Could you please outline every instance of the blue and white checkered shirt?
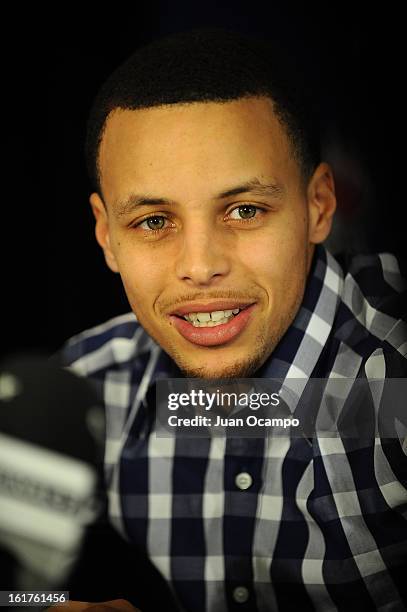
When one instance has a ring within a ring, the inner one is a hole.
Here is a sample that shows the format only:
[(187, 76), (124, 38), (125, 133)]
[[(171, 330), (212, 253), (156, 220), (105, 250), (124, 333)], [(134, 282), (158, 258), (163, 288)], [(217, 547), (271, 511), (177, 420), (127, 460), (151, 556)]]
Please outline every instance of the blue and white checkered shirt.
[[(223, 437), (193, 438), (160, 438), (152, 434), (151, 414), (155, 397), (154, 384), (161, 377), (183, 377), (176, 365), (142, 328), (131, 312), (73, 337), (62, 350), (64, 364), (99, 384), (106, 407), (107, 427), (105, 469), (111, 521), (127, 540), (143, 548), (169, 584), (181, 609), (190, 612), (248, 611), (252, 612), (291, 611), (407, 610), (407, 448), (403, 439), (373, 438), (355, 446), (349, 438), (233, 438)], [(304, 390), (310, 378), (401, 378), (407, 375), (407, 337), (405, 289), (395, 258), (388, 254), (355, 256), (347, 265), (338, 263), (324, 247), (317, 246), (302, 305), (294, 321), (256, 377), (304, 380)]]

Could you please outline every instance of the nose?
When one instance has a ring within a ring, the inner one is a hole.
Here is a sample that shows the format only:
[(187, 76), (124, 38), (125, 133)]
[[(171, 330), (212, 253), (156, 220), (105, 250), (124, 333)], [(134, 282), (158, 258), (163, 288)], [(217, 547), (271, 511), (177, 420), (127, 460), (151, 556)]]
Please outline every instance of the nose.
[(196, 222), (184, 228), (181, 247), (176, 262), (176, 274), (179, 279), (187, 282), (191, 285), (211, 285), (215, 280), (226, 276), (230, 270), (232, 249), (227, 238), (222, 231), (215, 228), (203, 222)]

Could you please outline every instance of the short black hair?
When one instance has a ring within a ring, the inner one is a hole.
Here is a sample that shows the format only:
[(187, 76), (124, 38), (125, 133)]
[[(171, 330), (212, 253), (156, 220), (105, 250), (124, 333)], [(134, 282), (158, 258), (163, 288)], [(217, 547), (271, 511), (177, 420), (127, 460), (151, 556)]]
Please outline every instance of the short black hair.
[(87, 166), (93, 189), (102, 195), (99, 165), (99, 149), (108, 116), (116, 108), (132, 110), (183, 103), (204, 102), (226, 102), (245, 97), (266, 95), (272, 99), (274, 111), (285, 130), (293, 148), (293, 153), (300, 166), (303, 179), (307, 182), (320, 160), (319, 130), (309, 85), (296, 59), (276, 48), (271, 41), (255, 36), (218, 28), (200, 28), (177, 33), (154, 41), (138, 49), (110, 75), (97, 94), (88, 119), (85, 152)]

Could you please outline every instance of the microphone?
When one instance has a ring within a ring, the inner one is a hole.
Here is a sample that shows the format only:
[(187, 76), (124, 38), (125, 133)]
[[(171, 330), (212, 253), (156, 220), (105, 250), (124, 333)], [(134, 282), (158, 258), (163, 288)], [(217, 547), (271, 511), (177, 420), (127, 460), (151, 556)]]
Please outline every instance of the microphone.
[(89, 382), (70, 371), (59, 368), (43, 358), (25, 356), (11, 358), (0, 364), (0, 559), (5, 566), (0, 573), (0, 590), (66, 590), (67, 581), (79, 557), (87, 526), (95, 521), (102, 509), (104, 430), (104, 412), (98, 401), (96, 392)]

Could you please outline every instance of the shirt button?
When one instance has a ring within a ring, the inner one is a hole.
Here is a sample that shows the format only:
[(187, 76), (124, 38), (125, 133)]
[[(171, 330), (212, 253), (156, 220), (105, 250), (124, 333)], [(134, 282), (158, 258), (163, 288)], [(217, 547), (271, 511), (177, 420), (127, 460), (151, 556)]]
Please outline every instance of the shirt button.
[(243, 586), (238, 586), (240, 587), (236, 587), (233, 591), (233, 599), (238, 603), (246, 603), (249, 598), (249, 592), (247, 588)]
[(238, 488), (242, 490), (246, 490), (247, 489), (251, 486), (253, 481), (251, 476), (248, 472), (243, 472), (238, 474), (235, 478), (235, 483)]

